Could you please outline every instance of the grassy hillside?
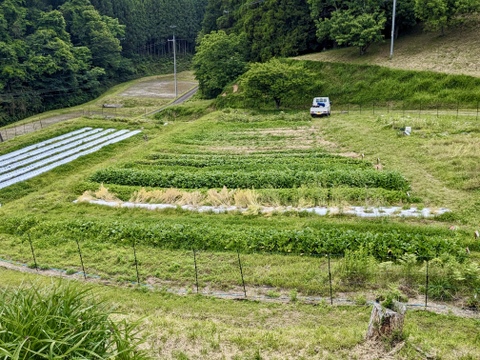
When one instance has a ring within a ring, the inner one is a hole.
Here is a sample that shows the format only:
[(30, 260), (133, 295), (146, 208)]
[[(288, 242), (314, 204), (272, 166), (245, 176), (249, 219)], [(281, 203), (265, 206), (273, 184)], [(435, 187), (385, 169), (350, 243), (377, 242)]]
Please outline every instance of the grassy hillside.
[(298, 57), (298, 59), (331, 62), (336, 62), (384, 66), (398, 69), (428, 71), (467, 75), (480, 77), (480, 39), (478, 35), (480, 31), (480, 22), (476, 24), (465, 25), (455, 28), (449, 29), (443, 37), (437, 32), (430, 33), (424, 32), (419, 28), (411, 33), (400, 36), (395, 42), (394, 57), (389, 60), (390, 50), (390, 43), (387, 39), (383, 44), (373, 44), (364, 56), (359, 56), (357, 48), (350, 48), (330, 50)]

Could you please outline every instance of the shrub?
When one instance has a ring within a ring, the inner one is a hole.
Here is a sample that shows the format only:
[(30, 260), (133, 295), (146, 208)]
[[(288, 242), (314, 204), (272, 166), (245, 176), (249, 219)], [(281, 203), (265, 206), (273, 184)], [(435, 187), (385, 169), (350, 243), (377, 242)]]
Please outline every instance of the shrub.
[(340, 263), (339, 274), (342, 280), (352, 285), (362, 285), (369, 281), (373, 277), (376, 263), (375, 259), (370, 255), (367, 252), (363, 247), (355, 251), (351, 251), (349, 250), (345, 251), (345, 256), (342, 262)]

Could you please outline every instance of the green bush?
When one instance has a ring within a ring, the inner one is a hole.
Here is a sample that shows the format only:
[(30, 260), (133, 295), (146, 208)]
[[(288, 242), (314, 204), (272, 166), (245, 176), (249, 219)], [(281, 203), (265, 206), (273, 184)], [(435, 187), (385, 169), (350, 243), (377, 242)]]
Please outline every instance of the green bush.
[(145, 354), (137, 350), (139, 339), (135, 330), (135, 324), (129, 323), (125, 320), (121, 322), (114, 322), (110, 317), (110, 310), (102, 303), (97, 303), (88, 290), (80, 290), (72, 285), (51, 286), (41, 289), (35, 286), (3, 290), (0, 294), (0, 356), (4, 359), (122, 359), (147, 359)]
[(193, 119), (197, 119), (206, 114), (211, 103), (210, 101), (192, 101), (181, 105), (173, 106), (168, 107), (162, 111), (155, 114), (154, 117), (156, 120), (171, 121), (181, 120), (185, 119), (189, 121)]
[(338, 273), (342, 281), (354, 286), (359, 285), (363, 285), (373, 278), (376, 266), (376, 260), (362, 247), (354, 251), (346, 250), (344, 258), (340, 263)]

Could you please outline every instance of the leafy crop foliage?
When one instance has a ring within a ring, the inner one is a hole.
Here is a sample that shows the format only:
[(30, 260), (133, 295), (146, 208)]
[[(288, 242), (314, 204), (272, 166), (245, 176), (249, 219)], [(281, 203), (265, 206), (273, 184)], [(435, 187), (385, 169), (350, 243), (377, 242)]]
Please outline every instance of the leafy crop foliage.
[(130, 165), (124, 169), (114, 168), (99, 170), (92, 176), (90, 180), (101, 183), (136, 186), (169, 187), (197, 189), (202, 188), (220, 188), (224, 186), (231, 188), (292, 188), (306, 185), (329, 188), (338, 186), (380, 188), (391, 190), (408, 190), (409, 184), (403, 176), (396, 172), (384, 171), (380, 172), (373, 170), (369, 164), (358, 160), (312, 152), (291, 154), (287, 153), (244, 156), (194, 155), (152, 155), (149, 160)]
[(356, 187), (366, 187), (384, 188), (390, 190), (408, 190), (408, 183), (398, 172), (380, 172), (373, 170), (364, 171), (346, 170), (327, 170), (319, 172), (303, 171), (282, 171), (276, 170), (263, 171), (259, 170), (247, 172), (239, 171), (198, 171), (194, 172), (186, 170), (156, 171), (125, 169), (111, 169), (99, 170), (91, 177), (92, 181), (125, 185), (160, 187), (195, 188), (220, 188), (224, 186), (231, 188), (286, 188), (299, 187), (303, 185), (318, 185), (326, 187), (332, 187), (342, 185)]
[(378, 226), (371, 226), (367, 228), (351, 228), (325, 224), (316, 226), (312, 223), (304, 227), (284, 227), (280, 229), (275, 224), (253, 225), (247, 226), (243, 223), (226, 225), (213, 216), (200, 221), (172, 219), (156, 219), (152, 222), (119, 222), (111, 220), (46, 220), (41, 222), (41, 226), (35, 226), (36, 222), (29, 218), (7, 218), (0, 227), (0, 232), (14, 235), (27, 231), (41, 243), (60, 243), (77, 234), (99, 243), (107, 241), (118, 244), (131, 244), (135, 243), (167, 249), (195, 249), (217, 251), (230, 251), (278, 253), (317, 254), (341, 254), (361, 248), (369, 255), (381, 260), (398, 258), (407, 253), (414, 254), (420, 259), (430, 259), (447, 252), (456, 255), (460, 259), (465, 256), (464, 248), (453, 235), (447, 235), (443, 232), (430, 229), (401, 230), (394, 227), (386, 229)]
[(135, 330), (135, 324), (130, 324), (125, 320), (119, 323), (110, 320), (110, 311), (102, 304), (95, 301), (89, 294), (88, 290), (80, 290), (72, 285), (64, 286), (57, 285), (45, 289), (24, 286), (18, 289), (5, 289), (0, 294), (0, 312), (1, 316), (0, 333), (0, 356), (4, 359), (121, 359), (147, 359), (147, 357), (137, 350), (138, 341)]

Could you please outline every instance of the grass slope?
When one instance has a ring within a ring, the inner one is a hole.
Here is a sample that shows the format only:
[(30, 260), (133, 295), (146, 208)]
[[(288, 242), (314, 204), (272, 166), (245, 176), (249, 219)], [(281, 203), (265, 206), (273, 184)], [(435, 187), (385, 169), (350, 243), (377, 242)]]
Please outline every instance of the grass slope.
[(399, 69), (423, 71), (430, 71), (454, 74), (460, 74), (480, 77), (480, 66), (478, 60), (480, 56), (480, 39), (478, 35), (480, 28), (480, 23), (471, 24), (447, 30), (444, 37), (436, 32), (424, 32), (419, 28), (411, 33), (402, 35), (395, 41), (394, 57), (389, 60), (390, 50), (390, 43), (387, 39), (383, 44), (373, 44), (364, 56), (359, 56), (357, 48), (347, 48), (330, 50), (298, 57), (298, 59), (342, 63), (349, 63), (369, 65), (377, 65)]
[[(242, 360), (265, 359), (363, 359), (380, 358), (390, 351), (392, 347), (368, 343), (364, 344), (363, 339), (368, 323), (370, 308), (365, 306), (331, 307), (325, 304), (314, 306), (297, 303), (286, 305), (273, 303), (235, 302), (190, 295), (180, 297), (162, 291), (156, 292), (125, 288), (90, 285), (93, 292), (119, 311), (118, 318), (133, 320), (142, 319), (142, 332), (148, 338), (144, 348), (156, 359), (231, 359)], [(406, 320), (406, 344), (392, 358), (399, 359), (417, 359), (423, 355), (420, 351), (446, 360), (461, 359), (472, 359), (480, 357), (478, 329), (479, 321), (474, 319), (462, 319), (449, 315), (439, 315), (418, 311), (409, 311)], [(32, 283), (45, 287), (51, 280), (0, 269), (1, 287), (16, 287), (23, 283)]]

